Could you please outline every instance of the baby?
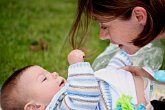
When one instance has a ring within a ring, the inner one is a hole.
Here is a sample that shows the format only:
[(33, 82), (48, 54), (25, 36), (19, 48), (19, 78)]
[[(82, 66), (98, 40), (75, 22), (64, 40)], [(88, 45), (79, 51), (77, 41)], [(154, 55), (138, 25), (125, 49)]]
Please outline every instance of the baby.
[(135, 105), (142, 103), (146, 105), (146, 97), (149, 94), (145, 94), (145, 87), (148, 88), (145, 84), (143, 79), (139, 77), (135, 77), (128, 72), (121, 69), (120, 68), (127, 65), (131, 65), (131, 61), (125, 52), (121, 51), (114, 56), (110, 61), (107, 67), (98, 71), (94, 72), (89, 63), (88, 62), (84, 62), (84, 58), (85, 54), (80, 50), (73, 50), (68, 56), (68, 61), (70, 65), (68, 69), (68, 77), (67, 82), (63, 77), (59, 76), (56, 72), (51, 73), (44, 69), (39, 66), (35, 65), (27, 66), (14, 72), (5, 82), (2, 88), (1, 93), (1, 105), (3, 110), (63, 110), (72, 110), (70, 109), (79, 110), (111, 110), (116, 108), (116, 103), (119, 98), (124, 95), (128, 95), (132, 97), (131, 103)]

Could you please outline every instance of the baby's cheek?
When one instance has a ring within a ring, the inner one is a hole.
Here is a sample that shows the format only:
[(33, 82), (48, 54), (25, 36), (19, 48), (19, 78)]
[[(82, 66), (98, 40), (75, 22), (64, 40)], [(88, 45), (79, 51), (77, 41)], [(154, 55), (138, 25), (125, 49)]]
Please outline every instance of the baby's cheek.
[(53, 90), (49, 90), (45, 95), (47, 95), (47, 97), (48, 101), (52, 101), (51, 100), (58, 91), (55, 89), (51, 89)]
[(55, 87), (54, 85), (51, 91), (50, 91), (53, 96), (57, 93), (60, 89), (59, 85), (55, 85)]

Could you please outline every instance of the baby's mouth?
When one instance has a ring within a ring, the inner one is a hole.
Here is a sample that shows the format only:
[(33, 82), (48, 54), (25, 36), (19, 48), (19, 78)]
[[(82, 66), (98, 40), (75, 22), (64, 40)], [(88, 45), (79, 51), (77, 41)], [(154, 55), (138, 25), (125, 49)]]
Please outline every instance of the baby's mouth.
[(64, 79), (63, 79), (60, 84), (59, 86), (62, 87), (60, 86), (64, 86), (65, 82)]

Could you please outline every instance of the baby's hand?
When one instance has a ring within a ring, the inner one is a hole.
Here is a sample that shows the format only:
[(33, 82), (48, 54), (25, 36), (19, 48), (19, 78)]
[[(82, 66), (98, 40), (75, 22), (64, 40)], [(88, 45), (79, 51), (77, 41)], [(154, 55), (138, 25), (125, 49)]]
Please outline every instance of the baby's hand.
[(74, 50), (73, 50), (69, 53), (68, 58), (69, 65), (70, 64), (72, 64), (80, 62), (84, 62), (85, 53), (81, 50), (76, 49)]

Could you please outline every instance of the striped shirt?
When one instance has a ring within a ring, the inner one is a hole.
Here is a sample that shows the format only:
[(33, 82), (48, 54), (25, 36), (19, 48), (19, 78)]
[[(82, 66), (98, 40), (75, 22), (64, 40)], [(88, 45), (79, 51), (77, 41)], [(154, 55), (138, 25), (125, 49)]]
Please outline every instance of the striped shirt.
[[(93, 69), (92, 69), (90, 64), (87, 62), (81, 62), (69, 66), (68, 73), (68, 77), (67, 82), (63, 88), (53, 97), (50, 103), (46, 108), (46, 110), (112, 110), (112, 100), (110, 90), (110, 86), (107, 82), (100, 79), (98, 79), (95, 77)], [(125, 52), (121, 51), (115, 55), (114, 58), (111, 59), (109, 63), (109, 66), (117, 67), (121, 67), (132, 63), (131, 62), (127, 57), (127, 55)]]

